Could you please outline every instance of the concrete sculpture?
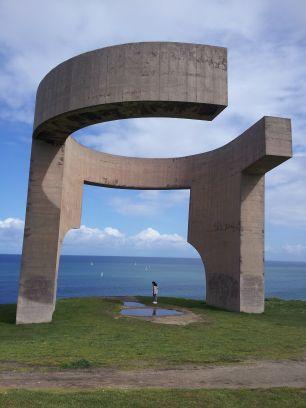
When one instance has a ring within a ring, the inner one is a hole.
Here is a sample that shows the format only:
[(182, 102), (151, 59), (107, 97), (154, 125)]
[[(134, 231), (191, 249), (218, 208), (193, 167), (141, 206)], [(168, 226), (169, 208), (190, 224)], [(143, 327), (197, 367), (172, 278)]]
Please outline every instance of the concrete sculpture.
[(168, 117), (211, 120), (227, 106), (227, 54), (225, 48), (195, 44), (151, 42), (120, 45), (96, 50), (70, 59), (53, 69), (40, 83), (37, 94), (21, 272), (16, 322), (20, 324), (50, 322), (55, 307), (57, 274), (61, 243), (68, 229), (80, 227), (83, 184), (134, 189), (190, 189), (188, 242), (196, 248), (202, 259), (206, 270), (207, 304), (235, 312), (261, 313), (264, 309), (264, 174), (291, 156), (291, 127), (289, 118), (264, 117), (230, 143), (216, 150), (186, 157), (159, 159), (122, 157), (93, 151), (77, 143), (70, 135), (80, 128), (97, 123), (119, 119), (141, 117)]

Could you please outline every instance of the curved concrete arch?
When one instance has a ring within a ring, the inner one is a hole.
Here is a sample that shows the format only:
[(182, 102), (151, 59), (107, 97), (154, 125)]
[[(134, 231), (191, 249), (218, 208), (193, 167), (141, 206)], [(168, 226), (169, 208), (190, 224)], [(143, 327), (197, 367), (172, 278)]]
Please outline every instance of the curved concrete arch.
[(263, 247), (264, 227), (264, 173), (291, 157), (291, 128), (289, 119), (264, 117), (233, 141), (218, 149), (197, 155), (175, 158), (158, 159), (122, 157), (94, 151), (79, 144), (69, 135), (82, 127), (99, 122), (131, 117), (164, 116), (211, 120), (227, 105), (227, 92), (226, 49), (202, 45), (171, 43), (139, 43), (105, 48), (80, 55), (61, 64), (49, 73), (40, 84), (37, 95), (26, 220), (16, 323), (51, 322), (55, 306), (58, 263), (61, 244), (67, 230), (80, 227), (83, 184), (89, 184), (120, 188), (149, 189), (190, 189), (188, 240), (206, 262), (207, 303), (227, 310), (260, 313), (264, 307)]
[(174, 117), (207, 120), (211, 120), (227, 106), (227, 52), (226, 48), (205, 45), (164, 42), (146, 42), (112, 46), (85, 53), (65, 61), (47, 74), (40, 84), (37, 93), (34, 127), (34, 136), (44, 140), (64, 140), (73, 132), (88, 125), (112, 120), (136, 117)]

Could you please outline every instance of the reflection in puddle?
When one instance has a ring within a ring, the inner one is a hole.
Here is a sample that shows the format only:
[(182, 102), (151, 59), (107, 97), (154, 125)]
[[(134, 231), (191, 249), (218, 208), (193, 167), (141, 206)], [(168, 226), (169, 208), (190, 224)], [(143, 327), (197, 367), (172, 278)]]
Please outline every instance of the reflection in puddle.
[(183, 315), (183, 312), (182, 312), (175, 310), (168, 309), (148, 308), (143, 308), (139, 309), (125, 309), (121, 310), (121, 315), (130, 316), (150, 317), (155, 316), (176, 316)]
[(126, 301), (122, 303), (124, 304), (123, 305), (126, 307), (145, 307), (145, 305), (141, 303), (137, 302), (130, 301)]

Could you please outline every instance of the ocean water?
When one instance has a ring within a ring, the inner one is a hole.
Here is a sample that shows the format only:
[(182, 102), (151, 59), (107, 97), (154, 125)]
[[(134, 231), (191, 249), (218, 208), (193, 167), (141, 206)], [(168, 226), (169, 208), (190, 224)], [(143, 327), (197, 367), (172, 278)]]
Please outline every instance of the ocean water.
[[(81, 256), (62, 256), (60, 260), (58, 284), (58, 298), (89, 296), (151, 295), (151, 283), (154, 279), (159, 285), (159, 296), (168, 296), (203, 299), (205, 295), (205, 281), (204, 268), (200, 259), (170, 258), (111, 257)], [(278, 297), (284, 299), (297, 299), (306, 300), (306, 263), (268, 261), (265, 265), (265, 297)], [(0, 255), (0, 303), (16, 303), (18, 290), (18, 284), (21, 256), (17, 255)]]

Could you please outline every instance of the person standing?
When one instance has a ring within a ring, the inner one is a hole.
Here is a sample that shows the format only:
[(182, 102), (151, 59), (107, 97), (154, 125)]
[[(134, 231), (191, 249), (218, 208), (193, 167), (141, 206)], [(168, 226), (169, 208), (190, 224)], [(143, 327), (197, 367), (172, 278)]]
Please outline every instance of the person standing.
[(153, 304), (157, 304), (157, 298), (158, 290), (158, 286), (156, 282), (154, 280), (152, 283), (152, 290), (153, 300)]

